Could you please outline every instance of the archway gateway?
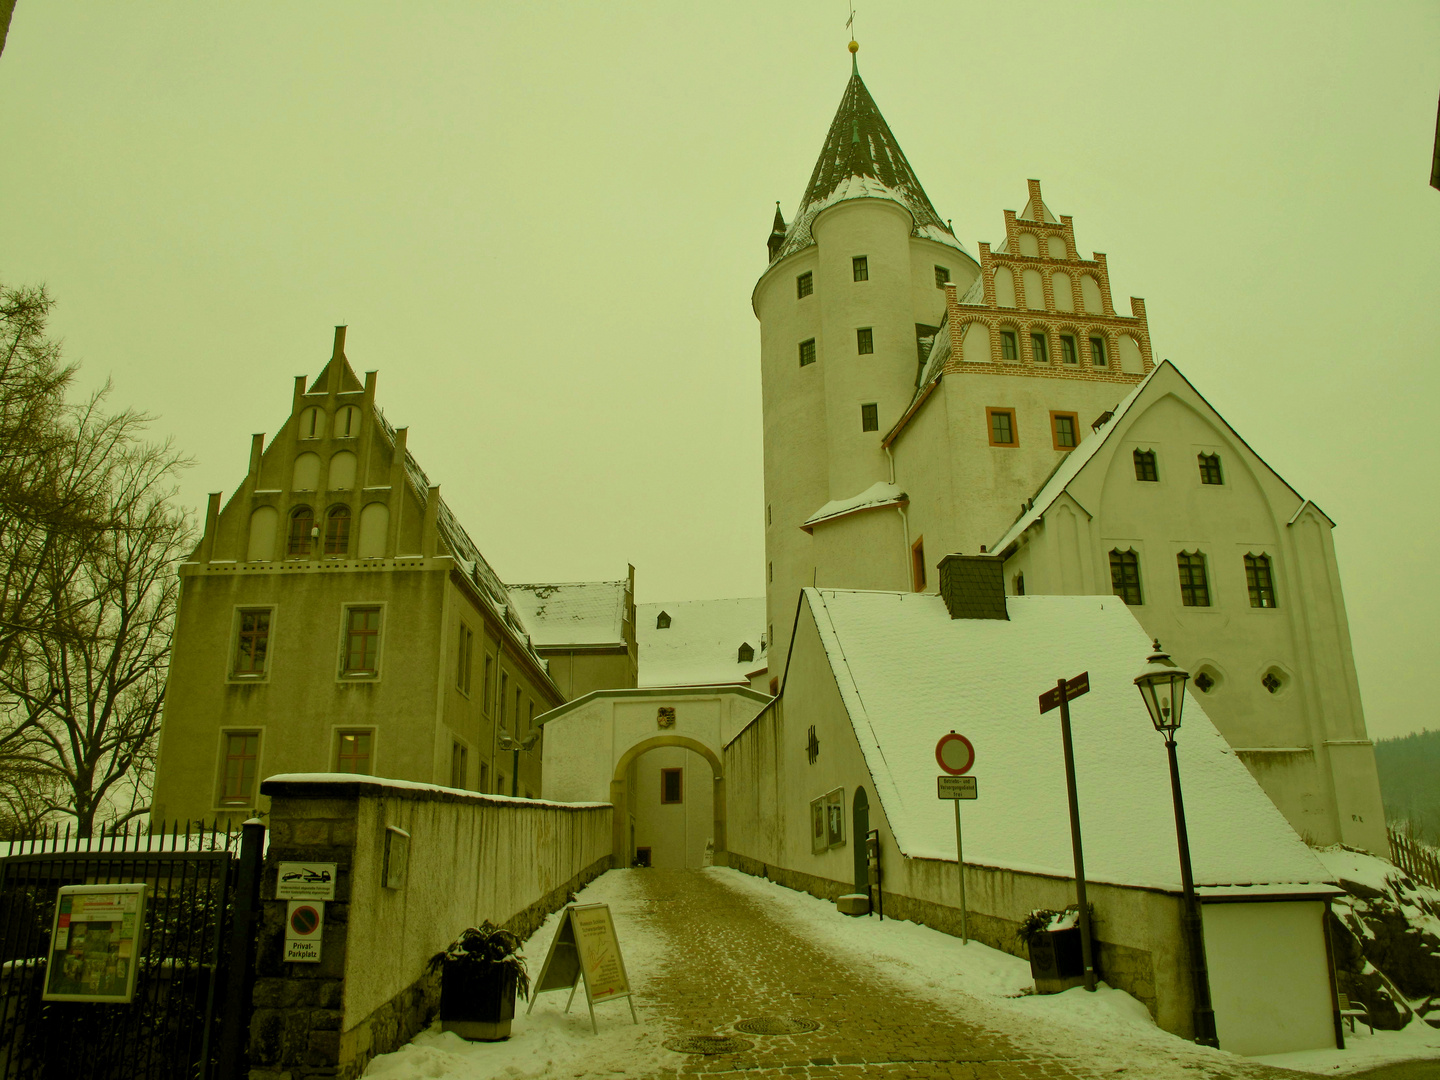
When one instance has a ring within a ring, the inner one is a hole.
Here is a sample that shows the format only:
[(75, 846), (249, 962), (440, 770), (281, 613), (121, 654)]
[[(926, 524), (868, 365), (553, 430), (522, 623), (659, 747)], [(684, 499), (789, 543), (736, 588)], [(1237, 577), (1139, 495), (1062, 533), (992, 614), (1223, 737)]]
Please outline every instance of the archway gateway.
[(630, 811), (627, 775), (630, 765), (644, 753), (662, 747), (679, 747), (693, 751), (705, 759), (712, 769), (713, 781), (713, 825), (714, 865), (727, 865), (725, 824), (726, 804), (722, 763), (714, 751), (698, 740), (682, 735), (656, 735), (631, 746), (618, 760), (610, 785), (610, 799), (613, 809), (612, 836), (612, 860), (615, 867), (628, 867), (633, 860), (632, 837), (629, 825)]

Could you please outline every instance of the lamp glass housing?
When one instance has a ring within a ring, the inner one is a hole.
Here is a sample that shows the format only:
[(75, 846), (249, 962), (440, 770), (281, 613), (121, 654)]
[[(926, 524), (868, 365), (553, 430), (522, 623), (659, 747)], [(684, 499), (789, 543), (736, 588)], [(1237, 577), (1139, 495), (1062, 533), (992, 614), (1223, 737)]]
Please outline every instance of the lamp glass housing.
[(1189, 679), (1189, 673), (1174, 663), (1169, 656), (1161, 651), (1157, 640), (1154, 653), (1134, 681), (1142, 696), (1155, 728), (1169, 736), (1181, 725), (1185, 687)]

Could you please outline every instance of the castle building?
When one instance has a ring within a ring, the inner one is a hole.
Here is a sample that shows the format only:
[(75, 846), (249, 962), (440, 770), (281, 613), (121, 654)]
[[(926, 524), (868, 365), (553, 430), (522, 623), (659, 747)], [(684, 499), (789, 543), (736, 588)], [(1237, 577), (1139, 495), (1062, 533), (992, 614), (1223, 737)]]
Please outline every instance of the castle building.
[(1033, 179), (1023, 211), (1004, 213), (1005, 239), (973, 257), (938, 216), (855, 67), (798, 211), (788, 225), (777, 208), (764, 270), (751, 298), (761, 329), (767, 604), (773, 694), (783, 681), (800, 592), (804, 587), (935, 592), (937, 563), (946, 553), (993, 553), (1002, 560), (1009, 593), (1116, 594), (1139, 623), (1192, 672), (1209, 716), (1298, 833), (1315, 844), (1344, 842), (1382, 853), (1388, 850), (1372, 745), (1366, 733), (1328, 518), (1275, 474), (1172, 365), (1154, 360), (1143, 299), (1130, 298), (1128, 315), (1115, 309), (1105, 254), (1081, 255), (1071, 217), (1052, 214)]
[[(210, 497), (202, 541), (180, 569), (182, 591), (172, 651), (153, 809), (155, 820), (242, 819), (265, 807), (258, 779), (282, 773), (349, 772), (505, 794), (539, 795), (542, 746), (535, 717), (564, 702), (507, 591), (406, 447), (406, 428), (393, 428), (376, 405), (376, 373), (360, 382), (344, 356), (345, 327), (339, 327), (331, 359), (314, 382), (297, 377), (288, 418), (269, 442), (254, 435), (247, 473), (223, 509), (218, 492)], [(612, 590), (617, 624), (627, 594)]]

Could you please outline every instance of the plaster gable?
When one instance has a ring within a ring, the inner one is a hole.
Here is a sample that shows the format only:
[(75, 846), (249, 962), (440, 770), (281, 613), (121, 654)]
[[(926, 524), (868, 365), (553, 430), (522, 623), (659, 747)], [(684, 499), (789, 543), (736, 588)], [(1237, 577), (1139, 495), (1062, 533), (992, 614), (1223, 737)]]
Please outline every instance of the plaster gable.
[(1063, 491), (1099, 511), (1104, 503), (1107, 482), (1112, 475), (1117, 487), (1133, 464), (1131, 453), (1141, 442), (1169, 448), (1161, 462), (1163, 484), (1167, 475), (1188, 480), (1198, 468), (1197, 454), (1204, 448), (1221, 451), (1226, 486), (1246, 478), (1266, 502), (1265, 527), (1269, 537), (1306, 502), (1279, 474), (1267, 464), (1168, 360), (1163, 362), (1117, 407), (1108, 423), (1085, 439), (1037, 493), (1032, 505), (991, 549), (1001, 553), (1026, 542), (1026, 532), (1033, 523), (1042, 519)]

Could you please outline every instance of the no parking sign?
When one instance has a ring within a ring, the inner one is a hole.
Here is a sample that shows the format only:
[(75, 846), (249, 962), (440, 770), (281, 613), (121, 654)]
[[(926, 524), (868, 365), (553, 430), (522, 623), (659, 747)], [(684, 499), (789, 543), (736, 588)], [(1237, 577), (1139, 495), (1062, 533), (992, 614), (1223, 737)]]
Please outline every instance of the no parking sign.
[(310, 900), (293, 900), (288, 903), (284, 962), (318, 963), (321, 958), (321, 940), (324, 918), (324, 901)]

